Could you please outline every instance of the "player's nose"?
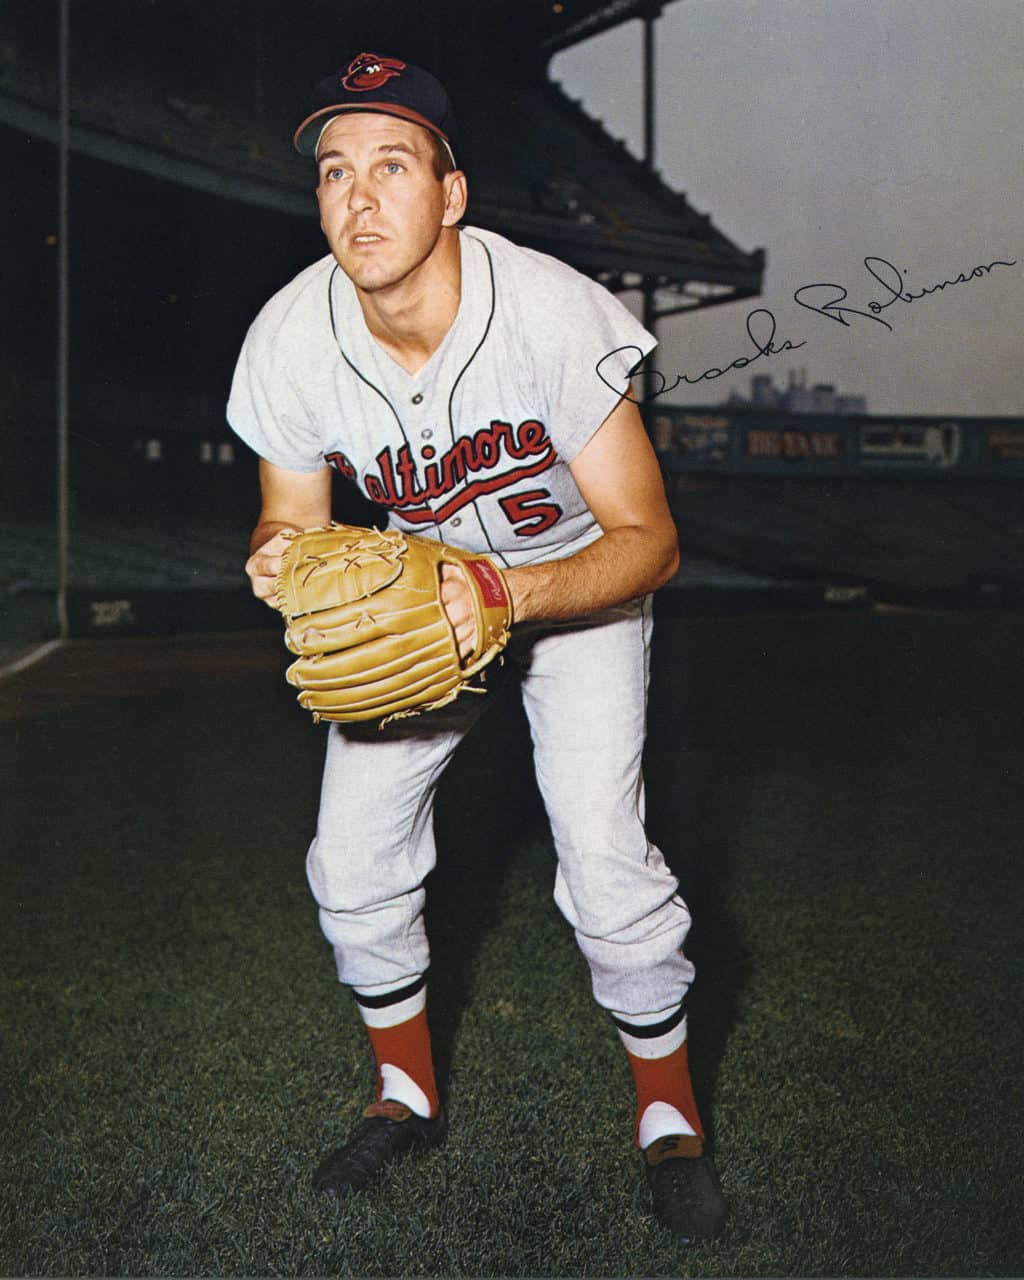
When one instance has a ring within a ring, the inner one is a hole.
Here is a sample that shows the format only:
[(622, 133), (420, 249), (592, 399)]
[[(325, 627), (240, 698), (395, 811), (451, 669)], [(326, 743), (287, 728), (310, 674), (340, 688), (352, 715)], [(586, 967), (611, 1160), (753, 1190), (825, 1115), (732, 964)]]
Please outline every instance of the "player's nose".
[(375, 208), (377, 204), (377, 199), (371, 181), (366, 178), (355, 177), (349, 186), (348, 201), (349, 208), (353, 213)]

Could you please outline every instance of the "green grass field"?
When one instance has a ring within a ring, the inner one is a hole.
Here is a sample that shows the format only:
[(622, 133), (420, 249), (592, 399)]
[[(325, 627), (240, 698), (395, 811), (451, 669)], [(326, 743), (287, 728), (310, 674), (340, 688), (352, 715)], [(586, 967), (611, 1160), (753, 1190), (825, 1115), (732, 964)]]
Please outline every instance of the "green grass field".
[(322, 735), (295, 706), (277, 671), (258, 666), (148, 698), (104, 698), (3, 723), (0, 918), (3, 1154), (0, 1170), (0, 1271), (6, 1275), (344, 1275), (349, 1276), (1008, 1275), (1024, 1270), (1024, 1203), (1019, 1142), (1022, 1090), (1022, 746), (1024, 618), (1021, 614), (861, 614), (664, 620), (658, 631), (647, 774), (651, 828), (680, 877), (696, 918), (690, 950), (700, 968), (690, 1018), (694, 1073), (733, 1215), (722, 1243), (684, 1251), (652, 1223), (634, 1149), (628, 1067), (611, 1027), (590, 1000), (586, 969), (551, 901), (554, 856), (533, 789), (523, 727), (513, 700), (497, 706), (447, 776), (438, 822), (444, 861), (430, 882), (431, 1014), (453, 1124), (449, 1143), (352, 1203), (322, 1203), (307, 1190), (312, 1166), (348, 1129), (369, 1097), (372, 1071), (355, 1011), (337, 985), (304, 880), (303, 859), (315, 812)]

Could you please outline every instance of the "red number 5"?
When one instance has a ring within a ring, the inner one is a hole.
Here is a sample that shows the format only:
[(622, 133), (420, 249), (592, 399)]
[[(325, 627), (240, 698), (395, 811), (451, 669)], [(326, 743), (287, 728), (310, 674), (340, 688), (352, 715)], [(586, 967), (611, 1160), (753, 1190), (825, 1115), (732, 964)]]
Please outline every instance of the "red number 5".
[(499, 500), (501, 507), (512, 526), (520, 525), (514, 530), (517, 536), (525, 537), (537, 535), (553, 526), (563, 514), (563, 509), (555, 503), (543, 500), (551, 497), (549, 491), (542, 488), (512, 495)]

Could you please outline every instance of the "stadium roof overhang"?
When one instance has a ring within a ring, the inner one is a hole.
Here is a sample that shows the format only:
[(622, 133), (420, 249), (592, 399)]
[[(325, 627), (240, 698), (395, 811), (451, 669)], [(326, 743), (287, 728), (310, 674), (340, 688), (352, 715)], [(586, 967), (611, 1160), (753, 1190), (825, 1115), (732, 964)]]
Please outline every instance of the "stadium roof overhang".
[[(83, 153), (233, 199), (308, 216), (313, 212), (309, 166), (290, 150), (291, 127), (312, 79), (331, 70), (338, 49), (384, 46), (438, 70), (461, 113), (459, 160), (470, 177), (470, 220), (571, 262), (615, 290), (642, 288), (658, 302), (651, 318), (760, 293), (765, 260), (763, 250), (744, 252), (561, 90), (547, 74), (554, 53), (630, 19), (642, 18), (649, 29), (664, 5), (640, 0), (493, 0), (485, 6), (468, 0), (422, 5), (402, 0), (377, 0), (373, 7), (347, 0), (306, 0), (301, 7), (274, 0), (248, 6), (241, 24), (235, 0), (163, 0), (142, 10), (131, 0), (106, 0), (102, 6), (73, 6), (71, 19), (70, 146)], [(59, 130), (55, 16), (49, 6), (44, 20), (36, 0), (11, 0), (0, 12), (0, 47), (13, 54), (0, 63), (0, 122), (55, 141)]]

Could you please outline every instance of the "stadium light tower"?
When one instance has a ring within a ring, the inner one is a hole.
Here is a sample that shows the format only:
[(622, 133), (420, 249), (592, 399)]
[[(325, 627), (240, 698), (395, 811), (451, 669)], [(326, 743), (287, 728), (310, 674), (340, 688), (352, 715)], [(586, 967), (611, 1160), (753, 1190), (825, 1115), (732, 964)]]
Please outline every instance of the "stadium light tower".
[(59, 0), (59, 60), (58, 215), (58, 300), (57, 385), (57, 615), (60, 640), (67, 640), (69, 633), (67, 602), (69, 566), (69, 221), (70, 78), (70, 0)]
[[(643, 162), (648, 172), (654, 174), (655, 165), (655, 23), (662, 13), (662, 6), (658, 4), (647, 8), (643, 15), (643, 135), (644, 139)], [(649, 331), (656, 333), (658, 320), (655, 277), (648, 275), (644, 277), (642, 290), (643, 324)], [(642, 378), (643, 401), (648, 404), (653, 399), (655, 388), (655, 368), (653, 357), (645, 362)]]

